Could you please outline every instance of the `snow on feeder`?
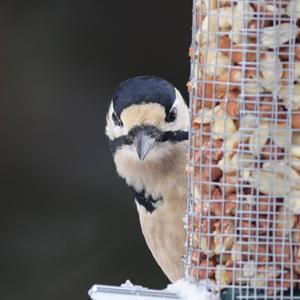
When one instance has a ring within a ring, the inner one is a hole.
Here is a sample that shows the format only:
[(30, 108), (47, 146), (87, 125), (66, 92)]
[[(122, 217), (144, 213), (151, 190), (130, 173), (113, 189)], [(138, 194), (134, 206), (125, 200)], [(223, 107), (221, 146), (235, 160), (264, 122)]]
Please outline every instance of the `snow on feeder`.
[(196, 283), (205, 281), (208, 286), (219, 291), (229, 299), (270, 299), (300, 299), (298, 291), (300, 284), (300, 27), (300, 1), (276, 0), (236, 1), (216, 0), (194, 1), (193, 39), (190, 51), (191, 59), (191, 78), (189, 83), (191, 118), (189, 181), (190, 194), (187, 215), (187, 238), (186, 277)]

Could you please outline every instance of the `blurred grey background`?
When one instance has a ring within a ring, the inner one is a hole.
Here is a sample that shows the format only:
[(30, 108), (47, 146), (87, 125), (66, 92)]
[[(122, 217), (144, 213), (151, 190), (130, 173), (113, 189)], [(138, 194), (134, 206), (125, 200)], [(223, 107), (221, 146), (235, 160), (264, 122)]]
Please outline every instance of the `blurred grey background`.
[(112, 93), (119, 82), (131, 76), (155, 74), (171, 81), (187, 96), (185, 85), (189, 75), (189, 60), (187, 55), (190, 39), (192, 1), (152, 0), (103, 1), (99, 0), (62, 0), (28, 1), (0, 0), (0, 151), (1, 155), (0, 174), (0, 300), (66, 300), (88, 299), (87, 292), (93, 283), (118, 285), (129, 278), (135, 283), (154, 288), (164, 288), (168, 282), (156, 264), (147, 248), (141, 233), (132, 195), (122, 180), (117, 177), (104, 133), (105, 117)]

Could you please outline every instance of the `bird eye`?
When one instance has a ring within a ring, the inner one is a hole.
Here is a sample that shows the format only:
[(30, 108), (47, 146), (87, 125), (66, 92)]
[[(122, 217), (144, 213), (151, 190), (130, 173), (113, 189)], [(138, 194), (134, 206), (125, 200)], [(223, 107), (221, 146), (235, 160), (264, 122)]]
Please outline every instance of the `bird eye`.
[(169, 113), (167, 117), (166, 118), (166, 122), (171, 123), (169, 122), (174, 122), (176, 120), (177, 114), (177, 110), (175, 106)]
[(112, 117), (112, 119), (115, 125), (121, 127), (123, 126), (123, 122), (122, 121), (117, 115), (115, 112), (113, 112)]

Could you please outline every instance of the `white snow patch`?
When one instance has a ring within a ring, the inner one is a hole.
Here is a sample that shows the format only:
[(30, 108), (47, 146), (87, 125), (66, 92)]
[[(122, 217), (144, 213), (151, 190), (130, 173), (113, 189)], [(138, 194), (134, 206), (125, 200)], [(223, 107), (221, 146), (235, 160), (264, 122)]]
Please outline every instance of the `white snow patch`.
[(120, 285), (121, 288), (130, 289), (136, 291), (148, 291), (148, 288), (144, 287), (140, 285), (134, 285), (128, 278), (124, 283)]
[(125, 283), (121, 284), (121, 286), (119, 287), (126, 288), (134, 288), (135, 286), (128, 278)]
[(184, 300), (219, 300), (219, 295), (215, 293), (209, 292), (205, 284), (196, 285), (191, 283), (184, 279), (179, 280), (173, 284), (169, 285), (168, 286), (166, 290), (170, 292), (176, 293), (178, 296)]

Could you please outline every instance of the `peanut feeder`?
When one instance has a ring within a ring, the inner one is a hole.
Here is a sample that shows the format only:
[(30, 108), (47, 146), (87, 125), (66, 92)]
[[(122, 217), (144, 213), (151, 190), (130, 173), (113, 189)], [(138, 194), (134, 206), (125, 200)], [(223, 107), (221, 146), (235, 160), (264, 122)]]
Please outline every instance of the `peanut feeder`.
[(256, 299), (255, 295), (277, 299), (300, 299), (298, 291), (300, 287), (300, 50), (300, 0), (259, 0), (245, 1), (199, 0), (194, 2), (193, 38), (190, 50), (191, 62), (191, 76), (188, 86), (190, 94), (191, 124), (189, 163), (189, 175), (190, 195), (187, 213), (186, 277), (193, 282), (205, 282), (211, 289), (224, 292), (230, 288), (230, 299), (235, 299), (234, 295), (238, 295), (240, 299)]

